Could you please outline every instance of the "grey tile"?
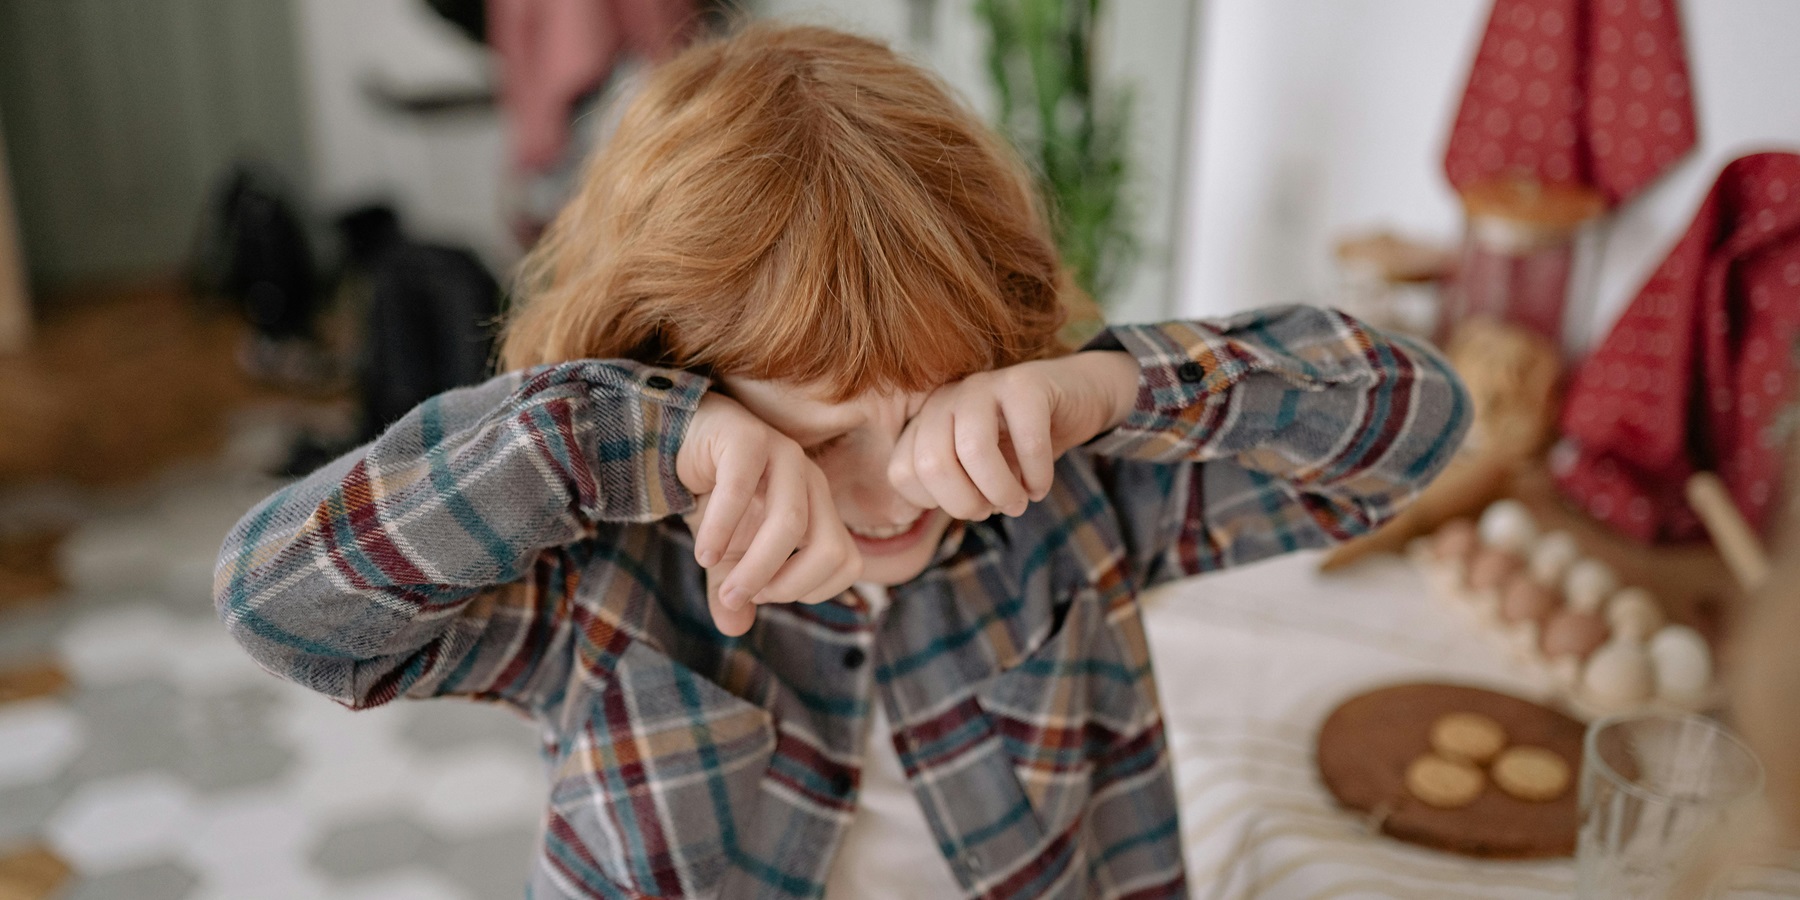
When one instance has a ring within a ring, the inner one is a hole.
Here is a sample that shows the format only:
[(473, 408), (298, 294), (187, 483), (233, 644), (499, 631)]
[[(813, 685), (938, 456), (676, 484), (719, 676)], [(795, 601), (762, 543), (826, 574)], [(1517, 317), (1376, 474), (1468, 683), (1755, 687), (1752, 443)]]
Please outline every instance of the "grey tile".
[(312, 860), (319, 871), (337, 880), (351, 880), (378, 872), (420, 863), (439, 854), (428, 852), (435, 842), (421, 827), (407, 819), (397, 816), (353, 823), (325, 834), (316, 847)]
[(160, 862), (150, 866), (116, 872), (94, 877), (80, 878), (61, 900), (183, 900), (198, 886), (199, 880), (194, 873), (174, 862)]
[(411, 703), (406, 706), (406, 717), (400, 729), (401, 739), (422, 754), (431, 755), (476, 744), (492, 743), (535, 750), (539, 742), (537, 727), (508, 708), (491, 703), (455, 698), (441, 698)]
[(211, 695), (184, 695), (178, 705), (178, 721), (185, 752), (176, 771), (200, 793), (216, 793), (274, 780), (293, 766), (297, 754), (276, 736), (271, 717), (279, 700), (273, 688), (258, 687)]
[(188, 742), (180, 732), (180, 699), (174, 687), (154, 680), (123, 685), (76, 690), (67, 701), (80, 717), (87, 734), (83, 749), (69, 767), (69, 776), (79, 780), (90, 780), (152, 769), (173, 770), (180, 766), (188, 752)]
[(0, 489), (0, 528), (30, 531), (52, 528), (69, 528), (77, 525), (92, 514), (92, 492), (68, 481), (41, 481)]
[(470, 897), (480, 900), (516, 900), (523, 895), (524, 886), (536, 849), (536, 831), (529, 829), (510, 829), (477, 838), (440, 845), (439, 856), (430, 863), (433, 869), (442, 873), (451, 881), (464, 887)]
[(54, 638), (74, 619), (71, 605), (55, 598), (31, 603), (0, 615), (0, 668), (20, 664), (44, 660), (55, 656)]
[(202, 752), (190, 754), (177, 772), (200, 794), (214, 794), (274, 781), (293, 766), (296, 756), (292, 750), (267, 738), (257, 738), (209, 748)]
[(65, 781), (56, 781), (17, 786), (0, 790), (0, 847), (15, 846), (42, 836), (45, 823), (69, 791), (70, 785)]

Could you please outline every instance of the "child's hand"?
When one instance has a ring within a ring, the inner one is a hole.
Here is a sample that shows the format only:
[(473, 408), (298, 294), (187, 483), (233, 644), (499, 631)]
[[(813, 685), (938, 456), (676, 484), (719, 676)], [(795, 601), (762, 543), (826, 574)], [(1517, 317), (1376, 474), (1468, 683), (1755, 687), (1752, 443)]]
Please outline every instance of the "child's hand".
[(889, 481), (910, 503), (927, 508), (939, 507), (954, 517), (972, 521), (1000, 512), (1014, 516), (1023, 513), (1028, 502), (1042, 499), (1050, 489), (1056, 457), (1122, 422), (1134, 404), (1141, 370), (1133, 357), (1123, 352), (1095, 351), (1049, 360), (1035, 361), (977, 374), (935, 390), (900, 435), (888, 468)]
[(751, 628), (756, 603), (794, 602), (817, 603), (842, 593), (862, 574), (862, 558), (837, 512), (825, 476), (799, 445), (726, 396), (709, 392), (696, 411), (676, 460), (678, 477), (697, 498), (697, 508), (686, 517), (694, 533), (696, 561), (707, 570), (709, 608), (721, 633), (740, 636)]

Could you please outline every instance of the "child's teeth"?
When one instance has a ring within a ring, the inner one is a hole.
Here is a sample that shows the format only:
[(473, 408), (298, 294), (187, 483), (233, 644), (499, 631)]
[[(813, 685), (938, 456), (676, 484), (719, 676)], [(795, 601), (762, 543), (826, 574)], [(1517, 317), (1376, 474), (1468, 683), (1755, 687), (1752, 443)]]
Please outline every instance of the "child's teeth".
[(910, 529), (911, 523), (900, 525), (895, 525), (882, 528), (855, 528), (851, 529), (855, 534), (865, 537), (876, 539), (882, 539), (894, 537), (904, 533)]

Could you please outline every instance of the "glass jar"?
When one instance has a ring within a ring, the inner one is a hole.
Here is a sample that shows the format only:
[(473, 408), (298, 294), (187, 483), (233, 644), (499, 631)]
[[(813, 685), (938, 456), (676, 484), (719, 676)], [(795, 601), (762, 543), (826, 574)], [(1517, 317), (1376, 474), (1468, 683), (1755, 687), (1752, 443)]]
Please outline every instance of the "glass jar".
[(1572, 308), (1586, 311), (1585, 297), (1598, 241), (1594, 227), (1607, 208), (1604, 197), (1592, 188), (1571, 184), (1546, 184), (1523, 177), (1489, 181), (1470, 186), (1461, 195), (1467, 223), (1458, 265), (1438, 327), (1439, 340), (1446, 338), (1458, 323), (1476, 318), (1489, 317), (1517, 324), (1567, 348), (1567, 323)]

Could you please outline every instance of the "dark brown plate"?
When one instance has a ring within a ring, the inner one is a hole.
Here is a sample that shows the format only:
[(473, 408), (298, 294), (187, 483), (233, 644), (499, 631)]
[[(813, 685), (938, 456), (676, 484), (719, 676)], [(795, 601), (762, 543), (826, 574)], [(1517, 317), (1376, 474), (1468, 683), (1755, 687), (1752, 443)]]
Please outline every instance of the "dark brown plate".
[[(1480, 688), (1438, 683), (1415, 683), (1386, 687), (1349, 699), (1329, 715), (1319, 731), (1317, 762), (1326, 786), (1343, 806), (1369, 814), (1384, 833), (1404, 841), (1469, 856), (1522, 859), (1573, 855), (1578, 821), (1576, 789), (1584, 728), (1581, 722), (1540, 704)], [(1558, 799), (1546, 802), (1524, 802), (1504, 793), (1489, 779), (1481, 795), (1467, 806), (1450, 810), (1431, 807), (1413, 798), (1404, 786), (1404, 771), (1415, 758), (1430, 751), (1429, 729), (1439, 716), (1464, 711), (1486, 714), (1505, 727), (1509, 745), (1539, 745), (1560, 754), (1570, 766), (1571, 784)]]

